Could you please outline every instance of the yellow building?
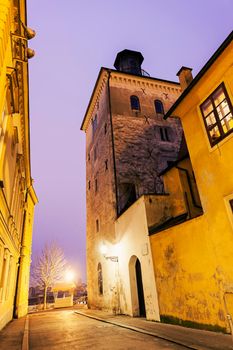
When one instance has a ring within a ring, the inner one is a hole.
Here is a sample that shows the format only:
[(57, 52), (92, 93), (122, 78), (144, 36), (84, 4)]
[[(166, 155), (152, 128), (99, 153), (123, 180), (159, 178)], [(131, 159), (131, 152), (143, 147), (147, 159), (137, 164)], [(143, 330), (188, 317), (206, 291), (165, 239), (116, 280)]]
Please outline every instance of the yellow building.
[(233, 33), (231, 33), (198, 74), (193, 81), (190, 68), (182, 67), (178, 74), (183, 92), (164, 117), (177, 116), (181, 118), (190, 158), (186, 155), (163, 172), (165, 190), (169, 195), (163, 205), (160, 201), (160, 209), (155, 209), (154, 222), (149, 229), (158, 298), (160, 317), (162, 321), (173, 322), (210, 329), (232, 331), (233, 303), (233, 157), (233, 42)]
[(37, 198), (32, 185), (30, 165), (29, 111), (28, 90), (28, 58), (32, 57), (34, 53), (27, 45), (27, 41), (36, 34), (26, 26), (26, 2), (22, 0), (0, 0), (0, 127), (0, 329), (14, 317), (19, 317), (27, 314), (29, 275), (34, 207), (37, 202)]

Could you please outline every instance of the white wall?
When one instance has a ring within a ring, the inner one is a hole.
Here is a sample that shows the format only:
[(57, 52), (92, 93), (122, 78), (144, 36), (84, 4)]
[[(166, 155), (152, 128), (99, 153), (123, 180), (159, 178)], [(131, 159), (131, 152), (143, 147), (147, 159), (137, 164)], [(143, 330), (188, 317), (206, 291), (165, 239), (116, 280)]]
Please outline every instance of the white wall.
[(134, 284), (132, 276), (130, 281), (129, 264), (130, 260), (135, 261), (137, 256), (141, 264), (142, 278), (147, 319), (160, 321), (158, 302), (153, 265), (149, 239), (145, 207), (144, 196), (142, 196), (124, 213), (118, 219), (115, 224), (116, 236), (116, 246), (109, 247), (109, 255), (118, 255), (118, 263), (116, 262), (109, 261), (109, 264), (116, 264), (116, 266), (119, 270), (118, 288), (120, 296), (120, 312), (133, 316), (137, 316), (138, 312), (137, 291), (130, 287)]

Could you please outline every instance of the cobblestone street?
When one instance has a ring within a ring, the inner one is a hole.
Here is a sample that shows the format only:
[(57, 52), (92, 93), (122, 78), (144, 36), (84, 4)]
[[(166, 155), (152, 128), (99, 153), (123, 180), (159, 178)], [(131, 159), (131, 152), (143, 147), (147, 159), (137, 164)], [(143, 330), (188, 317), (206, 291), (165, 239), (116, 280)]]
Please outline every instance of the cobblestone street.
[(29, 323), (30, 331), (29, 346), (30, 350), (56, 349), (114, 349), (120, 350), (133, 349), (153, 349), (157, 350), (174, 349), (185, 349), (186, 347), (176, 345), (164, 340), (158, 339), (154, 337), (136, 332), (113, 325), (94, 320), (77, 314), (72, 310), (64, 310), (62, 311), (56, 311), (31, 315)]

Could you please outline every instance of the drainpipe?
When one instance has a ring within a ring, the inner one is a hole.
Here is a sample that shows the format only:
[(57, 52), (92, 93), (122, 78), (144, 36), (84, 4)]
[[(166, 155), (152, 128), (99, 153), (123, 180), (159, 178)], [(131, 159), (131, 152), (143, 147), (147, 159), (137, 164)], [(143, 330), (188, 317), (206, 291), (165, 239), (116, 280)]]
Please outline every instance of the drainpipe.
[(118, 217), (118, 189), (116, 171), (116, 167), (115, 154), (114, 135), (113, 129), (112, 114), (111, 98), (110, 93), (110, 83), (111, 71), (109, 70), (107, 70), (108, 74), (107, 86), (108, 90), (108, 97), (109, 109), (110, 119), (111, 133), (112, 145), (113, 161), (114, 173), (115, 189), (116, 207), (116, 212)]
[[(20, 264), (21, 262), (21, 254), (22, 246), (24, 238), (25, 227), (26, 217), (26, 210), (24, 210), (23, 223), (22, 228), (22, 232), (20, 248), (20, 255), (18, 261), (17, 273), (16, 282), (16, 287), (15, 291), (14, 302), (13, 317), (16, 318), (17, 318), (18, 314), (17, 304), (18, 288), (19, 278), (21, 266)], [(27, 203), (28, 191), (26, 193), (25, 203)]]

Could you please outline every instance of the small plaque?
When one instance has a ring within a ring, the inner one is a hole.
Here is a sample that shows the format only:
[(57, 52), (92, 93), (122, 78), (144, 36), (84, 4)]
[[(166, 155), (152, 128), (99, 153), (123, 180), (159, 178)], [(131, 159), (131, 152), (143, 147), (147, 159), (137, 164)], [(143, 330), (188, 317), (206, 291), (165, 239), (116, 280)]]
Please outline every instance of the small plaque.
[(146, 243), (142, 245), (142, 254), (143, 256), (148, 255), (148, 244)]

